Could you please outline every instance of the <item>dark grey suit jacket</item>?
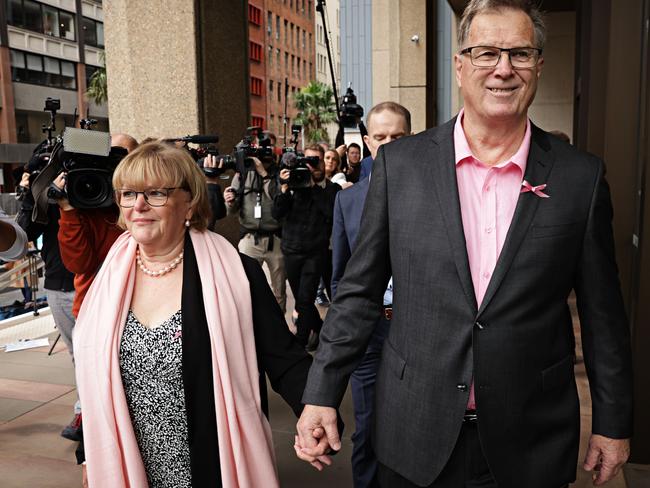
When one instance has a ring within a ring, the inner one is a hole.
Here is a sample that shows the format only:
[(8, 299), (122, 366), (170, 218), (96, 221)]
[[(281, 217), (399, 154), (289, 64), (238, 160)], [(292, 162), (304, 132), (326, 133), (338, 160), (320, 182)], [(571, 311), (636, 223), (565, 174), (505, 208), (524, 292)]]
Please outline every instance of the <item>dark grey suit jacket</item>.
[(631, 437), (632, 392), (629, 332), (618, 280), (611, 223), (612, 208), (602, 162), (534, 127), (525, 177), (532, 185), (547, 184), (547, 200), (530, 193), (520, 194), (513, 220), (481, 307), (477, 307), (466, 251), (455, 172), (452, 120), (443, 126), (382, 146), (375, 162), (358, 241), (320, 335), (320, 343), (302, 402), (337, 407), (343, 396), (349, 376), (362, 357), (381, 310), (382, 296), (391, 273), (394, 281), (394, 314), (378, 373), (375, 448), (379, 461), (420, 486), (432, 483), (447, 462), (459, 434), (473, 376), (475, 381), (482, 447), (500, 488), (545, 488), (575, 481), (579, 439), (579, 404), (573, 372), (574, 338), (567, 297), (575, 289), (581, 322), (584, 357), (591, 386), (593, 409), (593, 432), (615, 438)]

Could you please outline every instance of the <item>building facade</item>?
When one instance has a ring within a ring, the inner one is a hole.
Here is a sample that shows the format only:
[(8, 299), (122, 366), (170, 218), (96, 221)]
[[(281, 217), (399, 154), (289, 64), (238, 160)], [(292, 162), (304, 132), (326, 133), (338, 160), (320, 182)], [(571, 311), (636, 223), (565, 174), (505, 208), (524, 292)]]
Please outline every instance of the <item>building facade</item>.
[(84, 117), (88, 116), (98, 121), (96, 128), (108, 130), (107, 107), (88, 102), (85, 95), (90, 77), (103, 63), (104, 39), (103, 8), (101, 0), (1, 0), (0, 5), (0, 91), (2, 106), (0, 110), (0, 160), (3, 170), (0, 174), (0, 184), (5, 191), (13, 189), (12, 168), (27, 161), (35, 145), (44, 139), (41, 126), (49, 123), (49, 115), (43, 111), (46, 97), (59, 99), (61, 106), (57, 120), (57, 131), (75, 123), (74, 114)]
[(290, 138), (290, 126), (297, 113), (293, 105), (293, 95), (314, 78), (314, 61), (315, 57), (314, 34), (314, 0), (249, 0), (249, 61), (250, 83), (250, 123), (275, 133), (281, 143)]

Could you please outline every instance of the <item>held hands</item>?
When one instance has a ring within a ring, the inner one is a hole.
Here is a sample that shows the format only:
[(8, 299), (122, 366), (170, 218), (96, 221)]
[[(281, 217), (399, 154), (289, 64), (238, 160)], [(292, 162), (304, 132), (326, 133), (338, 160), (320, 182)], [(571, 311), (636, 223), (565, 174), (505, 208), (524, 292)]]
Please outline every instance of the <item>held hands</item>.
[(337, 414), (335, 408), (310, 405), (306, 405), (300, 418), (297, 424), (297, 428), (298, 434), (295, 438), (294, 448), (298, 458), (309, 463), (315, 468), (320, 471), (324, 468), (323, 464), (327, 465), (331, 465), (331, 459), (327, 454), (332, 450), (340, 451), (341, 445), (337, 424)]
[(612, 439), (597, 434), (593, 434), (590, 439), (583, 467), (587, 472), (595, 471), (592, 476), (594, 486), (599, 486), (603, 485), (615, 477), (619, 472), (621, 468), (628, 458), (630, 453), (630, 443), (629, 439)]

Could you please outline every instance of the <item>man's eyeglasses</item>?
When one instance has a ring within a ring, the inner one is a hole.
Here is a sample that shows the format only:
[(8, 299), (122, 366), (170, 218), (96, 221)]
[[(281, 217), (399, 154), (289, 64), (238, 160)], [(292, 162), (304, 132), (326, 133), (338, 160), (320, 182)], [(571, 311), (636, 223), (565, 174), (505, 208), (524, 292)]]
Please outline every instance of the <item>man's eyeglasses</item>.
[(176, 189), (183, 189), (178, 187), (173, 187), (169, 188), (159, 188), (149, 189), (142, 191), (137, 191), (130, 189), (115, 189), (116, 200), (119, 206), (125, 208), (130, 208), (134, 207), (139, 194), (143, 195), (146, 203), (153, 207), (159, 207), (163, 206), (167, 203), (169, 195)]
[(502, 48), (487, 46), (475, 46), (466, 48), (460, 51), (460, 55), (469, 53), (472, 65), (478, 67), (493, 68), (497, 66), (501, 58), (503, 52), (507, 53), (511, 64), (513, 68), (531, 68), (536, 66), (542, 53), (542, 49), (530, 47)]

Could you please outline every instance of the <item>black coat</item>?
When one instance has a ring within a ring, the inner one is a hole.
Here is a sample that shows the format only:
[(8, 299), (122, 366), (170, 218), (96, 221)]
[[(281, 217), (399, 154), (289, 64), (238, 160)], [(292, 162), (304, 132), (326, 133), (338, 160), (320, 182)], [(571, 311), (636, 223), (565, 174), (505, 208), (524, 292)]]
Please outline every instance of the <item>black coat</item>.
[(443, 126), (382, 146), (376, 159), (356, 245), (320, 335), (320, 344), (302, 401), (309, 404), (336, 406), (341, 401), (349, 376), (362, 357), (381, 311), (382, 297), (391, 273), (394, 285), (394, 311), (389, 335), (385, 343), (376, 383), (377, 408), (374, 447), (379, 461), (421, 487), (432, 483), (444, 467), (457, 440), (468, 401), (469, 386), (474, 378), (481, 445), (499, 488), (545, 488), (575, 481), (580, 429), (580, 413), (573, 369), (574, 347), (573, 329), (567, 298), (574, 289), (581, 321), (584, 356), (592, 393), (593, 433), (613, 438), (629, 438), (632, 433), (632, 394), (630, 337), (615, 263), (611, 202), (603, 162), (533, 127), (525, 179), (533, 185), (547, 184), (545, 200), (532, 193), (521, 193), (506, 240), (480, 308), (475, 297), (465, 244), (455, 170), (452, 120)]

